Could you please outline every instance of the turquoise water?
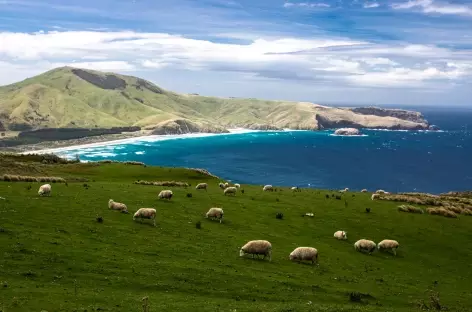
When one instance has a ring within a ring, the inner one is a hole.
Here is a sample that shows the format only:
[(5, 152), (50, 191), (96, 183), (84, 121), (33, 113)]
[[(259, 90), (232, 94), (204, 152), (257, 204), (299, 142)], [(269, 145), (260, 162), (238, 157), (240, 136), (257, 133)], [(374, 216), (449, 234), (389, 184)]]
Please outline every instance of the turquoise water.
[(440, 126), (444, 131), (439, 132), (362, 130), (365, 136), (359, 137), (340, 137), (332, 135), (332, 131), (312, 132), (299, 131), (269, 132), (259, 132), (153, 141), (138, 141), (125, 144), (64, 151), (59, 153), (73, 158), (77, 153), (81, 160), (90, 161), (105, 159), (141, 161), (153, 165), (204, 168), (221, 177), (239, 183), (266, 184), (334, 189), (348, 188), (353, 189), (385, 189), (393, 192), (406, 191), (416, 191), (437, 193), (453, 190), (472, 190), (472, 135), (468, 130), (468, 122), (472, 122), (472, 111), (449, 112), (439, 111), (432, 111), (425, 114), (429, 121)]

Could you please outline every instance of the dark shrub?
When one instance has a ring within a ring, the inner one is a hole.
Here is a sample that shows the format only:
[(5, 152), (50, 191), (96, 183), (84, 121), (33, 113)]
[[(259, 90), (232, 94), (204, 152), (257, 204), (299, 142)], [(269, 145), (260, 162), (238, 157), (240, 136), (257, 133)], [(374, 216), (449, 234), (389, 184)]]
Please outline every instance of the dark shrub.
[(187, 198), (192, 198), (193, 194), (192, 196), (192, 193), (187, 193), (186, 197), (187, 195)]
[(327, 194), (325, 195), (327, 200), (328, 199), (331, 197)]
[(341, 196), (336, 196), (336, 198), (335, 196), (336, 200), (341, 200)]
[(243, 188), (241, 191), (241, 192), (243, 195), (245, 191), (244, 190)]
[(350, 294), (349, 292), (349, 297), (350, 301), (355, 302), (360, 302), (362, 297), (362, 295), (360, 293), (356, 292), (351, 292)]
[(103, 223), (104, 219), (103, 221), (103, 217), (100, 216), (96, 218), (96, 221), (99, 223)]
[(276, 214), (276, 218), (279, 219), (283, 219), (284, 216), (283, 213), (279, 212)]
[(279, 198), (276, 198), (276, 202), (280, 202)]
[(196, 224), (195, 223), (197, 229), (201, 229), (201, 221), (197, 221)]
[(370, 213), (371, 209), (372, 208), (366, 208), (366, 213)]

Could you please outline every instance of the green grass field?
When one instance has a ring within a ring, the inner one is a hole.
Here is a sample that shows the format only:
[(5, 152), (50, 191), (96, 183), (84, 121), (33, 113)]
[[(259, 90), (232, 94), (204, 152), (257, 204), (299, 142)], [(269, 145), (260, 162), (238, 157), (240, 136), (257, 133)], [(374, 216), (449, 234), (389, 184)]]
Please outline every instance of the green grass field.
[[(296, 194), (285, 187), (272, 193), (262, 192), (262, 186), (243, 185), (244, 194), (226, 198), (217, 185), (219, 180), (189, 170), (116, 164), (52, 164), (3, 162), (2, 172), (33, 175), (87, 178), (88, 182), (70, 182), (66, 184), (52, 184), (52, 197), (40, 197), (36, 194), (41, 183), (0, 182), (0, 219), (0, 311), (142, 311), (142, 297), (148, 297), (150, 311), (419, 311), (419, 301), (430, 305), (430, 289), (439, 294), (440, 304), (452, 311), (472, 311), (471, 231), (472, 217), (463, 216), (453, 219), (436, 216), (397, 212), (398, 203), (370, 200), (370, 194), (349, 193), (340, 200), (325, 197), (335, 192), (304, 189)], [(371, 256), (354, 251), (353, 243), (362, 238), (378, 241), (388, 238), (398, 240), (401, 245), (396, 256), (376, 251)], [(272, 261), (238, 257), (240, 246), (253, 239), (268, 239), (273, 245)], [(168, 188), (132, 184), (137, 179), (152, 181), (172, 180), (190, 182), (190, 188), (172, 188), (175, 197), (169, 202), (157, 199), (158, 191)], [(319, 250), (319, 265), (291, 263), (288, 258), (289, 253), (298, 246), (312, 246)], [(140, 206), (157, 208), (157, 227), (131, 220), (133, 214)], [(204, 215), (210, 207), (222, 207), (226, 215), (223, 224), (205, 219)], [(110, 198), (127, 204), (130, 215), (108, 210), (107, 203)], [(332, 237), (336, 230), (348, 231), (348, 241), (339, 241)], [(209, 182), (209, 191), (198, 191), (193, 188), (199, 182)], [(363, 293), (361, 303), (350, 299), (349, 293)], [(314, 212), (314, 218), (301, 217), (307, 212)], [(282, 220), (275, 217), (278, 212), (285, 214)], [(96, 222), (99, 215), (103, 218), (103, 223)], [(201, 220), (201, 230), (195, 226)]]

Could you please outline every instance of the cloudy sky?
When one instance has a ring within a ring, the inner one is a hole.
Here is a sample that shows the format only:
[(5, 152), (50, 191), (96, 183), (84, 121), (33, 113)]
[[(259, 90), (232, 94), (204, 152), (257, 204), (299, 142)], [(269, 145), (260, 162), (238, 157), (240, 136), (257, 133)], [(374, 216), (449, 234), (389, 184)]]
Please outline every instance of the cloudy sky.
[(387, 1), (339, 0), (335, 1), (279, 0), (0, 0), (0, 84), (8, 84), (59, 66), (66, 65), (135, 75), (148, 79), (165, 88), (181, 92), (221, 96), (252, 97), (307, 101), (322, 103), (357, 104), (472, 105), (472, 1), (394, 0)]

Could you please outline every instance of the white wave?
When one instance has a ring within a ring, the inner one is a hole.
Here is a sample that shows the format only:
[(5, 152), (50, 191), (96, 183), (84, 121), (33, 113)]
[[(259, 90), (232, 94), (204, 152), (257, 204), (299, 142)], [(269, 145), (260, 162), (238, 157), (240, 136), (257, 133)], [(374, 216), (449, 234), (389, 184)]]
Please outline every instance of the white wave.
[(139, 151), (134, 153), (137, 155), (143, 155), (146, 153), (143, 151)]
[(332, 133), (334, 134), (330, 134), (329, 136), (340, 137), (367, 137), (369, 136), (365, 134), (355, 135), (339, 135)]

